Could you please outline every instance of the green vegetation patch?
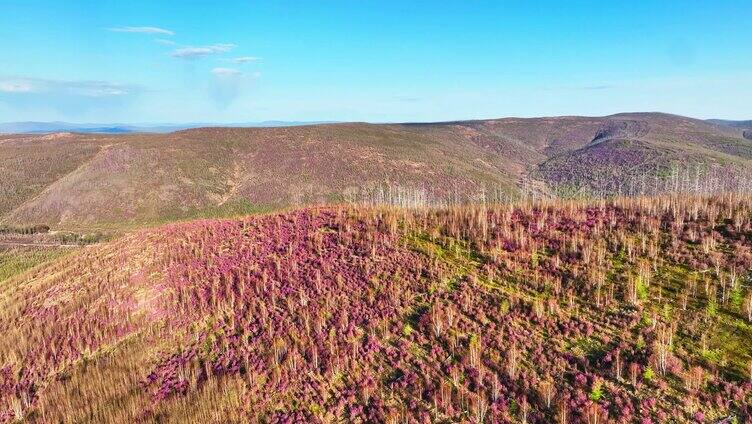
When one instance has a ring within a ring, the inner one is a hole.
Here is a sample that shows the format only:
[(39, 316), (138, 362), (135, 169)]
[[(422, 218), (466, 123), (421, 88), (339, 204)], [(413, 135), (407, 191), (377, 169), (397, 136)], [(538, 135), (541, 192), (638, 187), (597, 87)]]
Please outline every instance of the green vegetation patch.
[(407, 235), (403, 239), (412, 250), (421, 253), (442, 264), (449, 270), (450, 274), (444, 281), (450, 289), (455, 287), (458, 281), (465, 276), (478, 269), (484, 261), (483, 257), (476, 251), (471, 248), (467, 242), (458, 240), (448, 237), (432, 237), (425, 233), (419, 232), (415, 232)]
[(688, 299), (686, 311), (672, 310), (673, 314), (680, 313), (684, 316), (695, 317), (697, 330), (689, 333), (677, 332), (678, 344), (700, 362), (719, 369), (729, 377), (742, 381), (749, 378), (749, 365), (752, 360), (752, 353), (749, 348), (752, 337), (752, 325), (746, 321), (740, 310), (743, 302), (734, 299), (733, 292), (725, 303), (718, 298), (707, 296), (698, 277), (697, 271), (681, 264), (667, 264), (659, 268), (655, 281), (661, 288), (665, 302), (659, 311), (665, 316), (665, 309), (669, 304), (680, 305), (680, 297), (683, 290), (689, 290), (684, 286), (694, 281), (696, 285), (694, 292)]
[(177, 221), (184, 221), (202, 219), (212, 219), (231, 218), (273, 212), (277, 208), (267, 205), (262, 205), (253, 203), (246, 199), (237, 199), (231, 200), (221, 205), (198, 208), (192, 208), (184, 211), (174, 210), (153, 221), (145, 223), (148, 224), (159, 225)]
[(66, 254), (69, 250), (59, 249), (50, 249), (24, 248), (22, 249), (0, 250), (0, 283), (14, 276), (22, 273), (40, 264), (50, 261)]

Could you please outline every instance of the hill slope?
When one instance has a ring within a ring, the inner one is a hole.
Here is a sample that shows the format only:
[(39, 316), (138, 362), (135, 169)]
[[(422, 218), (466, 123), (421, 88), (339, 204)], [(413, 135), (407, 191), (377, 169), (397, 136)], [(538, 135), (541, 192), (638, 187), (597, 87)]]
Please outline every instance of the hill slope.
[(623, 422), (704, 422), (733, 414), (742, 422), (751, 415), (752, 280), (752, 199), (727, 197), (714, 199), (646, 199), (593, 204), (567, 203), (409, 212), (390, 210), (323, 208), (241, 219), (176, 224), (131, 234), (109, 244), (84, 249), (0, 284), (0, 422), (22, 417), (32, 422), (318, 422), (344, 419), (353, 422), (553, 422), (563, 414), (572, 423), (606, 422), (617, 417)]
[(752, 120), (742, 121), (715, 120), (710, 120), (710, 122), (720, 125), (729, 127), (742, 129), (743, 133), (743, 137), (747, 139), (752, 140)]
[(572, 117), (492, 120), (422, 124), (338, 124), (275, 128), (201, 128), (166, 134), (111, 135), (59, 134), (40, 136), (0, 136), (0, 170), (9, 177), (0, 181), (0, 220), (14, 224), (44, 223), (55, 227), (152, 222), (194, 216), (206, 210), (243, 210), (374, 196), (380, 186), (409, 188), (415, 196), (446, 200), (506, 195), (520, 190), (580, 192), (623, 192), (637, 185), (657, 189), (679, 180), (671, 167), (689, 168), (694, 186), (707, 185), (738, 184), (747, 180), (737, 177), (752, 170), (752, 141), (743, 138), (743, 130), (666, 114), (622, 114), (601, 118)]

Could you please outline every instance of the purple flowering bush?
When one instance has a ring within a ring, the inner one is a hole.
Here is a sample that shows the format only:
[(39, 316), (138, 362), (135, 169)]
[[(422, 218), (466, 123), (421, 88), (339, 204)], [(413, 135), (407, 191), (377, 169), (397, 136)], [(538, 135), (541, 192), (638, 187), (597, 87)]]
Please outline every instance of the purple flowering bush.
[(182, 421), (265, 422), (436, 422), (621, 423), (710, 422), (732, 416), (742, 423), (752, 415), (752, 326), (745, 312), (752, 292), (752, 200), (729, 196), (712, 198), (653, 198), (591, 203), (546, 203), (422, 210), (323, 207), (241, 219), (174, 224), (135, 233), (31, 273), (0, 289), (0, 329), (6, 335), (0, 343), (0, 421), (157, 421), (187, 413)]

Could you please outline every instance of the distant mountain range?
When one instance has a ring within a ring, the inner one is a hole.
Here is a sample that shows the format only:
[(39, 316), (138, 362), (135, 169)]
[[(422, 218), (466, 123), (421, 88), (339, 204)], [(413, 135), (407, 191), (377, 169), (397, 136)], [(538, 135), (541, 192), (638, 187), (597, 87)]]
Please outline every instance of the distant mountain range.
[(0, 133), (13, 134), (45, 134), (61, 132), (113, 134), (138, 133), (166, 133), (193, 128), (210, 127), (281, 127), (333, 123), (329, 121), (269, 121), (219, 124), (215, 123), (187, 123), (183, 124), (167, 123), (141, 124), (124, 124), (120, 123), (110, 124), (55, 122), (30, 122), (18, 122), (0, 123)]
[(752, 120), (744, 120), (740, 121), (728, 120), (714, 119), (710, 119), (709, 122), (719, 125), (728, 126), (738, 128), (748, 128), (746, 129), (752, 128)]
[[(0, 133), (11, 134), (47, 134), (59, 132), (114, 134), (139, 133), (168, 133), (187, 129), (209, 127), (269, 128), (337, 123), (341, 121), (293, 121), (272, 120), (268, 121), (235, 123), (213, 123), (205, 122), (176, 124), (176, 123), (149, 123), (136, 124), (114, 123), (73, 123), (57, 121), (51, 122), (39, 122), (33, 121), (0, 123)], [(717, 125), (752, 131), (752, 120), (736, 120), (708, 119), (707, 122)]]

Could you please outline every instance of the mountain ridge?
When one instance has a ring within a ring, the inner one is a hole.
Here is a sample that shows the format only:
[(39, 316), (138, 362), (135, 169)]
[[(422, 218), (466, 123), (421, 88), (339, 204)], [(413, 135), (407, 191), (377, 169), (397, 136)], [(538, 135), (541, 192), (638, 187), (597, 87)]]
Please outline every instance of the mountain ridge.
[(752, 143), (742, 129), (691, 118), (659, 113), (626, 113), (601, 117), (510, 118), (432, 123), (402, 123), (392, 124), (346, 123), (314, 124), (279, 127), (199, 127), (162, 134), (21, 134), (0, 136), (0, 168), (7, 176), (0, 184), (0, 221), (11, 224), (48, 224), (54, 226), (98, 225), (108, 223), (142, 223), (194, 216), (205, 210), (229, 209), (238, 210), (348, 201), (392, 201), (451, 202), (478, 199), (501, 199), (530, 193), (568, 195), (621, 193), (638, 190), (661, 191), (682, 181), (683, 189), (708, 190), (748, 187), (752, 165)]
[(203, 122), (175, 123), (75, 123), (63, 121), (20, 121), (0, 123), (0, 133), (9, 134), (45, 134), (59, 132), (102, 133), (106, 134), (113, 133), (148, 132), (164, 133), (196, 128), (211, 127), (227, 128), (240, 127), (270, 127), (315, 125), (337, 123), (359, 123), (409, 125), (457, 124), (475, 122), (513, 120), (527, 119), (610, 118), (642, 116), (665, 116), (703, 121), (722, 126), (741, 128), (752, 128), (752, 120), (701, 119), (661, 112), (621, 112), (615, 114), (599, 116), (575, 115), (548, 116), (538, 117), (515, 117), (487, 118), (441, 121), (411, 122), (384, 122), (338, 121), (333, 120), (319, 121), (301, 121), (269, 120), (254, 122), (220, 123)]

